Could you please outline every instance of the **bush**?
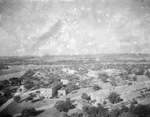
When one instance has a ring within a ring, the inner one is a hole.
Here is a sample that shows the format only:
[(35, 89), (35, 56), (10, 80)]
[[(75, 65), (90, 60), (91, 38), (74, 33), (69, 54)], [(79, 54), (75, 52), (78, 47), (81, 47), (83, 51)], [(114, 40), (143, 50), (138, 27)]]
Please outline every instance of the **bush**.
[(19, 95), (14, 97), (14, 101), (18, 103), (20, 101), (21, 97)]
[(34, 83), (28, 80), (24, 83), (24, 87), (29, 90), (30, 89), (34, 87)]
[(150, 72), (148, 70), (145, 75), (149, 78), (150, 78)]
[(9, 87), (10, 82), (7, 80), (2, 80), (4, 81), (0, 81), (0, 84), (1, 90), (6, 88)]
[(78, 90), (80, 88), (78, 86), (73, 83), (69, 83), (66, 87), (67, 93), (69, 93), (73, 91), (74, 90)]
[(117, 84), (115, 80), (111, 80), (110, 83), (112, 86), (117, 86)]
[(89, 107), (90, 106), (84, 106), (83, 109), (84, 113), (88, 116), (86, 117), (108, 117), (108, 110), (104, 108), (101, 104), (97, 104), (99, 105), (97, 107), (93, 106)]
[(137, 77), (135, 75), (133, 78), (133, 81), (137, 81)]
[(99, 90), (102, 88), (98, 85), (94, 85), (93, 88), (94, 91)]
[(8, 98), (11, 98), (12, 96), (12, 94), (10, 90), (8, 89), (4, 89), (3, 93), (4, 91), (4, 96)]
[(134, 83), (131, 82), (129, 82), (128, 85), (130, 86)]
[(143, 75), (145, 71), (144, 68), (135, 68), (132, 70), (132, 74), (133, 73), (136, 75)]
[(124, 105), (121, 106), (121, 111), (124, 112), (128, 112), (129, 108)]
[(109, 117), (118, 117), (120, 113), (120, 110), (118, 109), (114, 109), (116, 110), (111, 110), (109, 113)]
[(149, 112), (150, 108), (150, 105), (142, 105), (134, 106), (134, 104), (131, 104), (129, 111), (130, 112), (138, 115), (138, 117), (146, 117), (150, 114), (150, 110)]
[(99, 75), (98, 73), (98, 78), (100, 78), (102, 82), (106, 83), (107, 81), (108, 75), (105, 73), (100, 73)]
[(60, 101), (56, 102), (55, 106), (54, 106), (59, 112), (63, 112), (61, 111), (66, 112), (67, 112), (71, 109), (75, 108), (75, 107), (70, 100), (70, 99), (65, 100), (67, 101)]
[(90, 95), (89, 97), (86, 93), (82, 93), (82, 94), (81, 98), (86, 100), (90, 100)]
[(21, 80), (19, 78), (13, 77), (9, 79), (9, 80), (12, 86), (13, 84), (14, 86), (17, 85), (17, 86), (20, 85), (21, 85)]
[(120, 98), (119, 94), (115, 93), (117, 92), (114, 92), (110, 93), (108, 97), (109, 101), (113, 104), (116, 103), (120, 103), (118, 102), (122, 101), (124, 100)]

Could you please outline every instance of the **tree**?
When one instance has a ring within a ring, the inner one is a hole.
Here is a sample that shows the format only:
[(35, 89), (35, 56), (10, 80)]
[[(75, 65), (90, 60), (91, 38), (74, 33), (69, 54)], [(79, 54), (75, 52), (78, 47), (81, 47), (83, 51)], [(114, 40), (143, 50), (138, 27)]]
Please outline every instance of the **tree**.
[(87, 106), (83, 106), (82, 108), (83, 112), (87, 113), (89, 107)]
[(69, 93), (73, 91), (74, 90), (78, 90), (80, 88), (76, 85), (74, 84), (76, 83), (69, 83), (66, 87), (67, 93)]
[(145, 71), (144, 68), (140, 67), (142, 68), (135, 68), (132, 70), (132, 74), (133, 73), (136, 75), (143, 75)]
[(121, 111), (124, 112), (128, 112), (129, 108), (124, 105), (121, 106)]
[(85, 114), (83, 114), (88, 116), (86, 117), (108, 117), (108, 110), (104, 108), (101, 104), (97, 104), (99, 105), (97, 107), (93, 106), (89, 107), (91, 106), (85, 106), (84, 105), (83, 110)]
[(99, 90), (102, 88), (100, 86), (95, 84), (93, 87), (93, 89), (94, 91)]
[(136, 114), (140, 117), (146, 117), (150, 114), (149, 109), (150, 111), (150, 106), (148, 105), (138, 105), (136, 108), (135, 112), (133, 113)]
[(107, 81), (108, 75), (105, 73), (100, 73), (99, 75), (98, 73), (98, 78), (100, 78), (102, 82), (106, 83)]
[(2, 80), (4, 81), (0, 81), (0, 86), (3, 88), (5, 88), (9, 86), (10, 84), (11, 83), (7, 80)]
[(14, 101), (18, 103), (20, 101), (21, 97), (18, 95), (14, 97)]
[(114, 79), (110, 81), (110, 84), (113, 86), (117, 86), (117, 84), (115, 80), (116, 79)]
[(137, 77), (135, 75), (133, 78), (133, 81), (137, 81)]
[(21, 84), (21, 80), (19, 78), (13, 77), (14, 78), (10, 78), (9, 80), (12, 86), (13, 85), (20, 85)]
[(107, 103), (104, 99), (103, 104), (104, 105), (108, 104)]
[(12, 97), (11, 91), (7, 88), (8, 89), (4, 89), (4, 90), (3, 93), (4, 91), (4, 96), (8, 98)]
[(149, 78), (150, 78), (150, 72), (148, 70), (145, 75)]
[(133, 103), (130, 105), (129, 112), (134, 113), (136, 112), (136, 107)]
[(62, 101), (64, 100), (56, 102), (57, 103), (53, 106), (60, 112), (63, 112), (61, 111), (66, 112), (67, 112), (71, 109), (75, 108), (75, 107), (69, 99), (65, 100), (67, 101)]
[(107, 78), (106, 77), (102, 77), (101, 80), (103, 83), (107, 83)]
[(24, 83), (24, 87), (29, 90), (29, 89), (33, 88), (34, 84), (34, 83), (28, 80)]
[(118, 116), (120, 113), (119, 109), (114, 109), (116, 110), (111, 110), (109, 113), (109, 117), (118, 117)]
[(112, 104), (117, 103), (121, 101), (122, 101), (124, 100), (120, 98), (119, 94), (115, 93), (117, 92), (113, 92), (109, 94), (108, 98), (109, 100)]
[(89, 97), (86, 93), (82, 93), (82, 94), (81, 98), (86, 100), (90, 100), (90, 95)]

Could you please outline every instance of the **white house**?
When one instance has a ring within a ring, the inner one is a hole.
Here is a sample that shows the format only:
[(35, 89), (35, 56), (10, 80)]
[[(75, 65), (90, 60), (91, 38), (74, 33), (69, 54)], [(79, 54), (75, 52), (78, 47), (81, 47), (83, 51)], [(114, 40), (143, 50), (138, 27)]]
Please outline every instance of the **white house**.
[(61, 82), (64, 84), (62, 85), (66, 85), (70, 82), (66, 79), (61, 79)]

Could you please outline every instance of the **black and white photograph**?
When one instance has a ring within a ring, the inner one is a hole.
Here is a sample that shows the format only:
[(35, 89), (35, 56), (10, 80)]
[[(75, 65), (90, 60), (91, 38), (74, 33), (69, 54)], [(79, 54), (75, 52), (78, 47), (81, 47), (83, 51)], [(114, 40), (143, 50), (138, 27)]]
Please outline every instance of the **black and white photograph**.
[(0, 0), (0, 117), (150, 117), (150, 0)]

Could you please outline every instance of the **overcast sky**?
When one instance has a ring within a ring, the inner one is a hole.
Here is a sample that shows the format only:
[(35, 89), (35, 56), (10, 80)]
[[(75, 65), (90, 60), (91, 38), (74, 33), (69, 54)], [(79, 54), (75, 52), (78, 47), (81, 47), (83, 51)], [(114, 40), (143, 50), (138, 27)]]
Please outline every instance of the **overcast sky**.
[(90, 54), (113, 53), (150, 53), (150, 0), (0, 0), (0, 56), (27, 55), (44, 55), (51, 54), (49, 55), (58, 54), (72, 54), (70, 55), (79, 54)]

